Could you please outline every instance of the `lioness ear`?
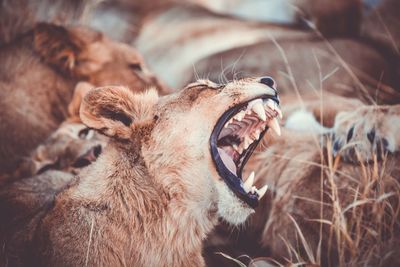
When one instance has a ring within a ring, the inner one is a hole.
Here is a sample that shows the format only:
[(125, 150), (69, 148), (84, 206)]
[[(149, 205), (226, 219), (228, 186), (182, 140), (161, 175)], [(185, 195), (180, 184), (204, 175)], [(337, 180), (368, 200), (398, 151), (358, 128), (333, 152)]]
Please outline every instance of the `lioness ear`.
[(36, 52), (47, 62), (63, 71), (70, 71), (74, 68), (75, 60), (77, 55), (80, 51), (83, 44), (77, 39), (72, 39), (67, 29), (63, 27), (52, 24), (44, 23), (40, 23), (35, 26), (34, 31), (34, 47)]
[(79, 112), (82, 101), (85, 96), (91, 89), (95, 88), (95, 86), (87, 82), (79, 82), (75, 87), (74, 93), (71, 101), (68, 107), (68, 111), (69, 115), (70, 118), (75, 117), (79, 117)]
[(73, 28), (69, 29), (57, 25), (46, 23), (38, 23), (34, 28), (34, 50), (41, 56), (43, 60), (64, 72), (71, 73), (75, 68), (79, 54), (90, 44), (97, 41), (102, 38), (102, 34), (97, 32), (81, 29), (81, 30)]
[(90, 127), (98, 130), (105, 135), (119, 139), (129, 139), (133, 130), (138, 123), (143, 122), (152, 118), (154, 111), (154, 107), (158, 100), (158, 95), (156, 90), (152, 89), (146, 92), (138, 94), (134, 94), (127, 87), (102, 87), (91, 90), (84, 98), (80, 110), (80, 116), (83, 123)]

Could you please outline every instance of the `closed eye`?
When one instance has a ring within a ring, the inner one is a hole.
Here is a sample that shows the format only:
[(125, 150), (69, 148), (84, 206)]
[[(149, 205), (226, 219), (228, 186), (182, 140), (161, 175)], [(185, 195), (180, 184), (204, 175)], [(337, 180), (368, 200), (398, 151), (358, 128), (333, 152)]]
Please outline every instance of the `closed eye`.
[(91, 139), (93, 135), (93, 131), (92, 130), (88, 128), (83, 128), (85, 129), (80, 130), (78, 134), (79, 138), (82, 139), (87, 139), (85, 140)]

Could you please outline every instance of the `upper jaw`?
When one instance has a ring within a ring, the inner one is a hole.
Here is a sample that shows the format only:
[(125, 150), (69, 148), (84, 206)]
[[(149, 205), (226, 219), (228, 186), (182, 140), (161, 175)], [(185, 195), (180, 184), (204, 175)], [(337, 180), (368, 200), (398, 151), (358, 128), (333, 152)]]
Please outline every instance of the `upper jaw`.
[(253, 186), (254, 178), (254, 174), (251, 174), (247, 180), (243, 179), (242, 174), (243, 168), (261, 139), (269, 128), (270, 128), (280, 136), (280, 129), (276, 118), (282, 116), (279, 106), (279, 100), (277, 96), (263, 95), (244, 102), (230, 109), (223, 114), (218, 121), (212, 133), (210, 142), (211, 146), (211, 152), (217, 171), (227, 185), (236, 195), (239, 198), (253, 208), (257, 207), (259, 200), (265, 193), (268, 187), (258, 189)]

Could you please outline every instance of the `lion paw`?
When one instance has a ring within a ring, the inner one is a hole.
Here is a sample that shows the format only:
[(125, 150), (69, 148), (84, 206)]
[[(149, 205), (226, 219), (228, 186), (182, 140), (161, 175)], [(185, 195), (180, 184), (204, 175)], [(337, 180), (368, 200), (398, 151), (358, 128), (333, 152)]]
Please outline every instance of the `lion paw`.
[(398, 151), (400, 138), (399, 136), (400, 130), (400, 105), (394, 106), (370, 106), (362, 107), (354, 111), (348, 112), (340, 112), (335, 119), (333, 141), (333, 153), (336, 157), (338, 153), (345, 161), (354, 162), (365, 162), (372, 161), (375, 156), (380, 160), (386, 153), (394, 153)]

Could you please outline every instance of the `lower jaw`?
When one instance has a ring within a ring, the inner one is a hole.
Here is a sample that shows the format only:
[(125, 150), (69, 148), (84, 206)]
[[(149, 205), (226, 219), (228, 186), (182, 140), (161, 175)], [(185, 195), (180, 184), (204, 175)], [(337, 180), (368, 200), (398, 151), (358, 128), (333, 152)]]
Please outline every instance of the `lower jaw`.
[[(218, 151), (217, 146), (211, 146), (211, 151), (218, 174), (222, 177), (224, 182), (232, 192), (237, 197), (249, 206), (254, 209), (258, 206), (259, 202), (257, 195), (251, 195), (246, 192), (241, 185), (242, 181), (241, 177), (244, 165), (246, 160), (247, 161), (251, 155), (245, 159), (241, 168), (237, 170), (238, 175), (237, 176), (230, 172), (225, 166), (221, 159)], [(257, 143), (254, 143), (250, 146), (253, 146), (253, 150), (257, 145)], [(261, 135), (261, 138), (265, 134), (265, 130)]]
[[(238, 198), (245, 203), (254, 210), (258, 206), (259, 202), (258, 196), (247, 193), (241, 185), (242, 181), (242, 175), (243, 169), (246, 163), (252, 155), (252, 151), (258, 146), (259, 141), (256, 141), (250, 145), (249, 149), (250, 151), (245, 157), (241, 165), (237, 170), (237, 175), (234, 175), (225, 165), (222, 160), (218, 151), (217, 141), (218, 137), (216, 136), (212, 136), (211, 141), (211, 153), (216, 169), (218, 173), (223, 179), (225, 183), (232, 192)], [(265, 129), (260, 135), (259, 139), (261, 141), (267, 130)], [(220, 120), (224, 120), (223, 116)]]

